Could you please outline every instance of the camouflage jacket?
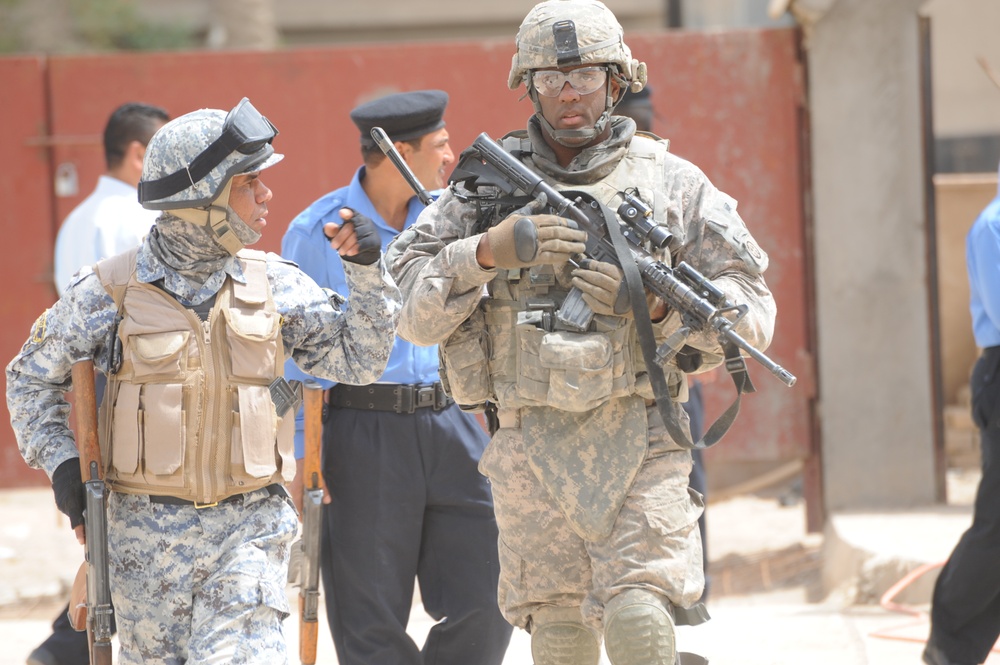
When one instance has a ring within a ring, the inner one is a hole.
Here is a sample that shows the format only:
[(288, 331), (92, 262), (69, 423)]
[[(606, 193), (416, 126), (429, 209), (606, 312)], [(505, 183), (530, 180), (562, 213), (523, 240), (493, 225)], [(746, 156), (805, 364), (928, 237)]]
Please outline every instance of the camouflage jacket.
[[(748, 305), (748, 312), (733, 329), (761, 351), (770, 344), (777, 309), (763, 276), (768, 256), (758, 247), (736, 210), (736, 201), (713, 186), (702, 171), (689, 162), (666, 151), (660, 163), (663, 171), (652, 179), (660, 184), (649, 196), (656, 210), (655, 219), (674, 235), (678, 245), (664, 261), (685, 261), (710, 279), (734, 301)], [(386, 261), (405, 298), (397, 335), (416, 344), (429, 345), (443, 343), (479, 306), (486, 284), (507, 278), (495, 269), (484, 269), (476, 261), (476, 250), (482, 234), (477, 232), (477, 205), (469, 199), (470, 192), (456, 183), (421, 214), (416, 223), (397, 237), (387, 250)], [(600, 183), (622, 158), (625, 152), (606, 142), (582, 151), (563, 173), (558, 171), (552, 155), (528, 126), (534, 152), (521, 159), (560, 191)], [(693, 335), (687, 342), (720, 362), (722, 351), (715, 334)], [(680, 325), (679, 315), (673, 313), (653, 328), (660, 342)], [(628, 147), (632, 142), (633, 122), (617, 124), (613, 140)], [(600, 159), (616, 154), (611, 164), (600, 165)], [(501, 291), (492, 284), (485, 291), (491, 294)]]
[[(44, 469), (50, 476), (61, 463), (78, 455), (68, 424), (69, 406), (63, 393), (71, 388), (71, 368), (74, 363), (91, 357), (103, 372), (109, 368), (116, 310), (114, 302), (92, 270), (84, 269), (59, 300), (36, 320), (26, 343), (6, 368), (8, 409), (21, 454), (30, 467)], [(370, 266), (344, 263), (351, 295), (346, 304), (339, 295), (321, 288), (293, 264), (274, 254), (267, 254), (266, 273), (282, 323), (281, 334), (286, 354), (312, 375), (352, 384), (372, 383), (382, 374), (395, 338), (394, 331), (400, 308), (399, 292), (380, 261)], [(140, 251), (136, 266), (137, 278), (145, 284), (172, 277), (171, 270), (148, 251)], [(227, 278), (244, 282), (241, 261), (234, 258), (226, 267)]]

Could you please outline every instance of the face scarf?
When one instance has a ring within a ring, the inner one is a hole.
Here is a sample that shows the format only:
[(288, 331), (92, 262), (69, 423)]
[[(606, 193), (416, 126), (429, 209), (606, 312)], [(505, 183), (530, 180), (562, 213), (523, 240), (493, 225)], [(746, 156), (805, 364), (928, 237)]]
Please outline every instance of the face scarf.
[[(227, 272), (235, 260), (234, 255), (238, 249), (256, 243), (262, 236), (244, 222), (231, 207), (215, 205), (222, 200), (228, 201), (231, 180), (213, 203), (205, 208), (193, 208), (165, 211), (158, 219), (149, 236), (149, 247), (154, 256), (181, 276), (193, 292), (206, 291), (214, 294), (221, 287)], [(230, 241), (231, 250), (222, 244), (213, 226), (224, 222), (237, 242)]]
[(543, 131), (537, 117), (533, 115), (529, 120), (527, 131), (534, 151), (530, 159), (539, 170), (561, 182), (569, 184), (590, 184), (598, 181), (610, 174), (625, 155), (636, 129), (635, 121), (623, 116), (612, 116), (611, 135), (604, 141), (584, 149), (565, 167), (560, 166), (554, 152), (544, 140)]

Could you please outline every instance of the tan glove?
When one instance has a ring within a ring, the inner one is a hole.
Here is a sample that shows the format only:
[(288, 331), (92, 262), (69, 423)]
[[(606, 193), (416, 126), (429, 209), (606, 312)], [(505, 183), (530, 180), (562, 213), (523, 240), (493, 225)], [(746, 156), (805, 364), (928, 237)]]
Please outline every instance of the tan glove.
[(487, 231), (487, 236), (495, 267), (503, 269), (511, 269), (536, 265), (549, 264), (557, 266), (564, 264), (574, 255), (585, 252), (586, 232), (572, 227), (570, 220), (552, 214), (527, 215), (515, 213)]
[(632, 310), (627, 290), (624, 283), (623, 274), (620, 268), (612, 264), (588, 259), (584, 262), (582, 267), (573, 270), (572, 285), (581, 290), (583, 299), (595, 313), (599, 314), (621, 316), (632, 316)]

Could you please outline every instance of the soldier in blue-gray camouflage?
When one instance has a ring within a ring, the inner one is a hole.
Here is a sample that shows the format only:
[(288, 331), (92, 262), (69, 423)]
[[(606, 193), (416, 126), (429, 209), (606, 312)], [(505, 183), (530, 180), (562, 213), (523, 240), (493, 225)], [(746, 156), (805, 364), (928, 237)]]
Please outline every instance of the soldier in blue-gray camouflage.
[[(405, 297), (397, 334), (416, 344), (439, 344), (450, 392), (460, 404), (496, 409), (496, 431), (479, 465), (493, 489), (500, 540), (499, 604), (509, 622), (530, 632), (534, 665), (598, 665), (602, 644), (612, 665), (674, 665), (680, 658), (675, 639), (675, 617), (705, 618), (694, 609), (704, 586), (698, 518), (704, 508), (700, 495), (687, 489), (692, 454), (667, 432), (637, 339), (635, 309), (621, 306), (622, 270), (612, 263), (580, 260), (587, 234), (562, 217), (543, 213), (542, 200), (514, 209), (525, 200), (502, 192), (460, 161), (448, 190), (390, 245), (385, 258)], [(509, 80), (510, 90), (524, 84), (535, 109), (526, 130), (504, 136), (500, 144), (557, 190), (582, 192), (615, 211), (629, 189), (652, 210), (652, 219), (672, 234), (675, 241), (654, 253), (667, 265), (686, 260), (747, 311), (733, 328), (757, 349), (768, 347), (777, 309), (762, 275), (768, 262), (736, 211), (736, 201), (715, 188), (696, 166), (669, 153), (664, 139), (635, 135), (635, 121), (611, 114), (627, 88), (636, 92), (646, 83), (646, 66), (632, 57), (616, 17), (597, 0), (552, 0), (536, 5), (520, 25)], [(721, 363), (724, 353), (715, 334), (697, 332), (688, 337), (683, 367), (677, 356), (665, 368), (674, 431), (687, 434), (685, 373), (709, 369)], [(596, 314), (584, 332), (560, 325), (554, 313), (573, 286)], [(681, 327), (680, 315), (647, 293), (648, 316), (658, 345)]]
[(273, 254), (244, 249), (261, 238), (272, 194), (259, 175), (282, 158), (271, 146), (278, 130), (245, 99), (229, 112), (202, 108), (165, 124), (148, 143), (138, 197), (145, 208), (162, 211), (142, 246), (80, 271), (60, 300), (38, 318), (24, 347), (7, 367), (7, 401), (20, 451), (29, 466), (43, 469), (52, 479), (56, 502), (83, 540), (83, 498), (78, 455), (67, 421), (71, 367), (88, 358), (109, 378), (101, 410), (101, 453), (109, 488), (108, 521), (110, 583), (119, 632), (121, 663), (284, 663), (288, 661), (282, 622), (289, 612), (285, 590), (290, 547), (297, 530), (297, 515), (282, 485), (294, 478), (294, 406), (280, 396), (293, 394), (282, 379), (284, 357), (290, 356), (308, 373), (351, 384), (371, 383), (381, 375), (392, 347), (400, 293), (386, 272), (374, 223), (360, 215), (326, 229), (332, 247), (342, 254), (351, 294), (348, 300), (320, 287), (291, 263)]

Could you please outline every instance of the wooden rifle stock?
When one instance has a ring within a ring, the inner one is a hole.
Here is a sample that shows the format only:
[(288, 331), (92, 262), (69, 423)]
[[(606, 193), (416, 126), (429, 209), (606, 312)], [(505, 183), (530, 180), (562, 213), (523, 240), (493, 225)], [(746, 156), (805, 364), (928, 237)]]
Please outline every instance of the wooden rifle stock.
[(321, 458), (323, 391), (318, 383), (308, 380), (303, 383), (304, 409), (304, 431), (305, 453), (303, 472), (302, 520), (303, 524), (303, 555), (299, 602), (300, 616), (300, 631), (299, 635), (300, 659), (303, 665), (313, 665), (316, 661), (318, 633), (319, 567), (321, 505), (324, 491), (321, 474)]
[(77, 426), (77, 441), (80, 454), (81, 472), (86, 496), (85, 528), (87, 568), (87, 629), (91, 665), (112, 665), (111, 627), (111, 604), (108, 571), (106, 513), (106, 498), (99, 440), (94, 365), (90, 358), (73, 364), (72, 380)]

